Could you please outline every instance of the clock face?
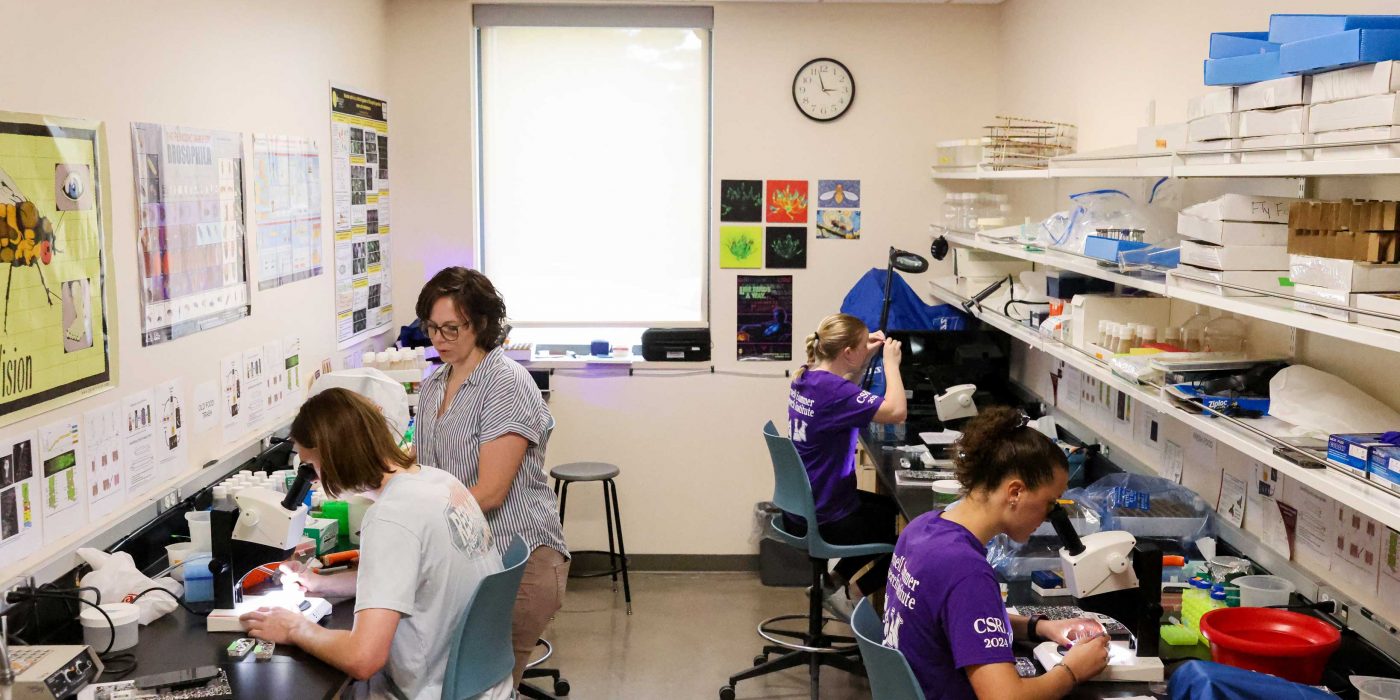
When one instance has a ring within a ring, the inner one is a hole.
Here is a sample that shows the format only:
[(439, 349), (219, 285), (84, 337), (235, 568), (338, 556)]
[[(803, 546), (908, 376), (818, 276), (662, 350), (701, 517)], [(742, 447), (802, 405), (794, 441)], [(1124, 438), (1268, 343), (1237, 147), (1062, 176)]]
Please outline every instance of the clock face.
[(819, 58), (808, 62), (797, 72), (792, 87), (794, 103), (803, 114), (816, 121), (832, 121), (843, 115), (853, 103), (855, 95), (855, 84), (850, 72), (841, 62), (828, 58)]

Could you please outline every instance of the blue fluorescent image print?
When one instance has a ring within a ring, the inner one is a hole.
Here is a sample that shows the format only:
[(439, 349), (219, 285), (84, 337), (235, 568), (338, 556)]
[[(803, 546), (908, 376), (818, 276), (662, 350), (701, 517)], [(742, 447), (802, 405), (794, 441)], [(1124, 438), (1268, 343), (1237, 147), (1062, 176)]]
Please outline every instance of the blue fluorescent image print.
[(62, 189), (63, 194), (71, 200), (77, 201), (81, 198), (85, 191), (85, 185), (80, 175), (77, 171), (70, 171), (67, 175), (63, 182)]

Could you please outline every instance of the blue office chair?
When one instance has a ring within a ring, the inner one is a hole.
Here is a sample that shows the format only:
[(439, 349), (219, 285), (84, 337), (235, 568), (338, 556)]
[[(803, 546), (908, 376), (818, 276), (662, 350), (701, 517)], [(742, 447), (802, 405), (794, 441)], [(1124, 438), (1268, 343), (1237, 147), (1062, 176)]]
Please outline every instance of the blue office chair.
[(512, 614), (529, 551), (522, 540), (514, 539), (502, 557), (504, 570), (485, 577), (472, 597), (451, 647), (441, 695), (443, 700), (461, 700), (483, 693), (512, 675), (515, 663), (512, 641)]
[(867, 598), (858, 602), (853, 612), (851, 625), (855, 635), (869, 680), (873, 697), (883, 700), (926, 700), (924, 695), (906, 659), (900, 651), (883, 645), (884, 632), (883, 624)]
[[(821, 597), (822, 581), (830, 559), (888, 553), (893, 551), (892, 544), (833, 545), (824, 541), (816, 526), (815, 504), (809, 479), (800, 457), (790, 439), (779, 434), (770, 420), (764, 427), (764, 434), (774, 469), (775, 483), (773, 502), (782, 511), (802, 519), (809, 524), (804, 535), (794, 535), (786, 530), (781, 513), (772, 518), (773, 535), (782, 542), (805, 552), (811, 564), (812, 583), (807, 614), (774, 616), (758, 624), (758, 634), (769, 643), (754, 660), (754, 666), (729, 677), (729, 681), (719, 692), (720, 700), (735, 700), (734, 684), (740, 681), (804, 665), (809, 667), (811, 699), (818, 700), (820, 666), (830, 666), (857, 675), (865, 675), (854, 637), (828, 634), (823, 630), (827, 622), (840, 622), (823, 614)], [(805, 633), (777, 629), (774, 624), (793, 620), (804, 620), (808, 623)], [(772, 654), (780, 655), (770, 660)]]

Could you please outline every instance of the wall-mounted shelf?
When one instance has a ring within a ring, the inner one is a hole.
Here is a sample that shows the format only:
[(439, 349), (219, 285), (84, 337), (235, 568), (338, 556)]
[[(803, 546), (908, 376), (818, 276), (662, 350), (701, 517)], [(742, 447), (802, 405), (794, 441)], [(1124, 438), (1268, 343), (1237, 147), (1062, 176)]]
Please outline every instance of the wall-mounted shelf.
[(1293, 309), (1290, 300), (1266, 296), (1248, 297), (1223, 296), (1182, 287), (1174, 283), (1172, 275), (1148, 272), (1126, 274), (1112, 268), (1099, 265), (1094, 259), (1055, 250), (1028, 250), (1021, 244), (1008, 241), (1007, 236), (1017, 234), (1018, 226), (980, 234), (942, 233), (951, 245), (986, 251), (1050, 267), (1076, 272), (1152, 293), (1314, 333), (1391, 351), (1400, 351), (1400, 333), (1336, 320)]
[[(1308, 487), (1321, 492), (1393, 529), (1400, 530), (1400, 497), (1349, 474), (1330, 468), (1306, 468), (1273, 454), (1274, 444), (1263, 437), (1277, 421), (1228, 418), (1186, 412), (1164, 397), (1158, 387), (1139, 385), (1114, 375), (1106, 364), (1076, 348), (1040, 334), (1035, 330), (988, 307), (973, 314), (990, 326), (1002, 331), (1031, 348), (1042, 351), (1128, 395), (1132, 399), (1174, 418), (1261, 463), (1278, 470)], [(948, 278), (940, 278), (928, 282), (933, 298), (960, 307), (976, 290), (968, 289), (966, 282)]]

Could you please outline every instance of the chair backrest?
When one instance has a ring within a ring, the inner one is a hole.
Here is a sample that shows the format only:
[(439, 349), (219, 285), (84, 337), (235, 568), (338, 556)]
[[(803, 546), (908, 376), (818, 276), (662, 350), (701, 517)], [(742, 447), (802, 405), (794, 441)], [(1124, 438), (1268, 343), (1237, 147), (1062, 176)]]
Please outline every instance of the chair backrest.
[[(769, 450), (774, 472), (775, 483), (773, 503), (786, 513), (803, 519), (808, 523), (816, 523), (814, 499), (809, 478), (802, 460), (790, 438), (779, 434), (773, 422), (769, 420), (764, 427), (764, 436)], [(808, 527), (808, 540), (816, 533), (816, 527)]]
[(926, 700), (906, 659), (900, 651), (883, 645), (884, 634), (883, 623), (876, 614), (868, 598), (861, 598), (854, 610), (851, 623), (868, 677), (873, 697), (882, 700)]
[(522, 540), (514, 539), (502, 557), (504, 569), (483, 579), (468, 605), (450, 650), (442, 690), (442, 700), (462, 700), (485, 692), (512, 674), (515, 662), (512, 640), (512, 614), (529, 551)]

